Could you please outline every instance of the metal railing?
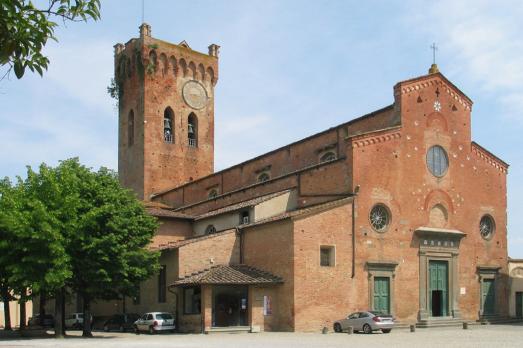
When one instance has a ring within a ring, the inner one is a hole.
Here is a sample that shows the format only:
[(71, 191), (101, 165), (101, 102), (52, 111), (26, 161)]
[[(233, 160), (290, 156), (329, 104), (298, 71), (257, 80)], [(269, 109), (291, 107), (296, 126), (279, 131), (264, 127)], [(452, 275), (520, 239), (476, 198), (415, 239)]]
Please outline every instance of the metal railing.
[(173, 138), (172, 134), (168, 133), (164, 133), (164, 141), (167, 143), (173, 143)]
[(192, 138), (188, 138), (188, 143), (189, 147), (197, 147), (197, 140)]

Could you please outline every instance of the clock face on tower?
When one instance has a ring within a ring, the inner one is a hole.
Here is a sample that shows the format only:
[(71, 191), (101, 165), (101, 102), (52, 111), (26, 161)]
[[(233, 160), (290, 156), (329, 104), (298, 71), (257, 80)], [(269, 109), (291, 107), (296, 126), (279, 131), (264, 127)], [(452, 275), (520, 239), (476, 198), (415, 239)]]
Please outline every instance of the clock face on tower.
[(185, 83), (182, 90), (183, 99), (191, 108), (199, 110), (205, 107), (207, 103), (208, 99), (207, 93), (204, 86), (196, 81), (192, 80)]

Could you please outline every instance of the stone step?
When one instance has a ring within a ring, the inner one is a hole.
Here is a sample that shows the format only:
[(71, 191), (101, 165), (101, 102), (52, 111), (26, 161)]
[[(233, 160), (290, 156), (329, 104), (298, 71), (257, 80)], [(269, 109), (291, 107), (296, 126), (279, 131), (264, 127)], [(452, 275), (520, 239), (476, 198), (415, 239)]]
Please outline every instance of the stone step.
[(251, 332), (251, 327), (249, 326), (233, 326), (229, 327), (216, 327), (206, 328), (205, 331), (206, 334), (217, 333), (238, 333)]
[[(448, 319), (444, 318), (446, 319), (436, 319), (422, 320), (416, 323), (416, 327), (419, 328), (444, 327), (459, 327), (463, 325), (464, 320), (458, 319), (454, 319), (450, 318)], [(464, 321), (467, 322), (469, 321)]]
[(497, 316), (485, 316), (477, 320), (477, 323), (482, 325), (499, 324), (521, 323), (523, 323), (523, 318), (516, 318)]

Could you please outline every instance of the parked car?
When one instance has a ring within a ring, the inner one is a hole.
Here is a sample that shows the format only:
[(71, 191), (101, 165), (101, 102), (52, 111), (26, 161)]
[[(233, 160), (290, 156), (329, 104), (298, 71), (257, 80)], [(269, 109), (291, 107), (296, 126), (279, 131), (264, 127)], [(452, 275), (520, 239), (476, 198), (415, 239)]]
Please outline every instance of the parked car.
[[(78, 329), (82, 329), (83, 328), (84, 320), (84, 314), (82, 313), (71, 313), (73, 314), (68, 315), (65, 320), (65, 324), (66, 328)], [(93, 321), (93, 317), (91, 315), (91, 326)]]
[(164, 312), (150, 312), (146, 313), (135, 322), (133, 326), (135, 333), (139, 334), (142, 331), (146, 331), (152, 334), (162, 331), (169, 331), (174, 332), (175, 328), (174, 318), (172, 314)]
[(383, 333), (389, 333), (392, 329), (394, 325), (394, 317), (391, 315), (376, 311), (364, 311), (362, 312), (357, 312), (350, 314), (347, 318), (335, 321), (333, 327), (335, 332), (341, 332), (347, 330), (349, 326), (353, 328), (354, 332), (361, 331), (367, 334), (374, 332), (372, 331), (382, 330)]
[(109, 332), (107, 331), (116, 330), (122, 332), (128, 331), (129, 330), (133, 330), (135, 321), (136, 321), (141, 317), (137, 314), (127, 313), (129, 314), (118, 314), (114, 315), (107, 320), (105, 322), (103, 326), (104, 331)]
[(50, 327), (54, 327), (54, 319), (52, 315), (48, 314), (45, 314), (42, 319), (40, 315), (41, 314), (35, 314), (33, 317), (29, 318), (28, 322), (28, 326), (35, 326)]

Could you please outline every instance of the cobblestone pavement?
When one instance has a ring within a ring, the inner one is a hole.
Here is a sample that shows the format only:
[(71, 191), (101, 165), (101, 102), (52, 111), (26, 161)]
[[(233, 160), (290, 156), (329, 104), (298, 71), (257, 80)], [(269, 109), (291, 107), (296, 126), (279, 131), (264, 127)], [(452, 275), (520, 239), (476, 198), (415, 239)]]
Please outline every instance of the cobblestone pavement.
[(106, 348), (154, 348), (158, 347), (211, 348), (221, 347), (234, 348), (258, 348), (327, 347), (331, 348), (356, 346), (357, 347), (421, 347), (425, 348), (434, 347), (458, 347), (463, 348), (474, 347), (523, 347), (523, 324), (507, 325), (473, 326), (466, 330), (459, 328), (419, 329), (414, 333), (401, 329), (393, 330), (390, 334), (374, 333), (370, 335), (360, 334), (338, 334), (330, 333), (325, 335), (313, 333), (299, 333), (217, 334), (206, 335), (194, 334), (185, 335), (181, 334), (137, 335), (130, 333), (110, 333), (94, 332), (94, 338), (88, 339), (81, 338), (79, 332), (71, 332), (67, 338), (62, 340), (57, 340), (53, 338), (41, 339), (0, 339), (0, 348), (15, 347), (48, 347), (81, 348), (85, 347)]

